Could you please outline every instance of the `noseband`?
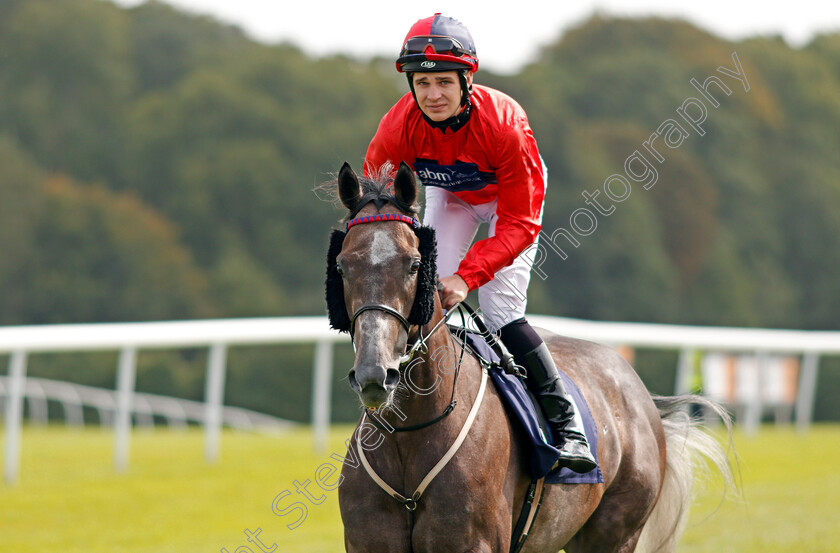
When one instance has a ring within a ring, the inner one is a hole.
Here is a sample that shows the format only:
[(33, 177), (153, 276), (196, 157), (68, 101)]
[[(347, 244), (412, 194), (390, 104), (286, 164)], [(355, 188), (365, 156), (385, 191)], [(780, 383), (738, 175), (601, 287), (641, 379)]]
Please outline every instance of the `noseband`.
[(360, 307), (354, 314), (351, 319), (349, 330), (350, 335), (352, 340), (354, 335), (355, 323), (357, 318), (364, 312), (374, 310), (382, 311), (391, 315), (398, 319), (408, 334), (410, 328), (410, 324), (406, 318), (403, 315), (393, 308), (383, 304), (367, 304)]

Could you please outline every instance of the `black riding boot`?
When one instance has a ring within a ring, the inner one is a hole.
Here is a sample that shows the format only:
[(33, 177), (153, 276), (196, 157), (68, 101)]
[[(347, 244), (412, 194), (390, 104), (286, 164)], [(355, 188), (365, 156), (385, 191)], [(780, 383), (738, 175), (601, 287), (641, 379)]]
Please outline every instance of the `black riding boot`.
[(558, 464), (578, 473), (586, 473), (596, 468), (597, 464), (591, 452), (584, 432), (583, 421), (571, 395), (567, 393), (546, 344), (543, 343), (523, 356), (521, 361), (527, 371), (529, 387), (539, 400), (554, 438), (555, 445), (560, 448), (561, 455)]

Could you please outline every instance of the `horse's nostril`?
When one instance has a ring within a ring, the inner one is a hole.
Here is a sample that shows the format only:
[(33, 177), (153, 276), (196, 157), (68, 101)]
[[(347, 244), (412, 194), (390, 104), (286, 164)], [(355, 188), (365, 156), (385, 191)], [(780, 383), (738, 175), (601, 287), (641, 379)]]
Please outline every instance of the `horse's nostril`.
[(356, 378), (356, 370), (350, 370), (348, 378), (350, 387), (357, 393), (361, 391), (361, 387)]
[(386, 372), (386, 377), (384, 382), (386, 389), (393, 388), (397, 386), (399, 382), (400, 378), (400, 374), (397, 369), (389, 368)]

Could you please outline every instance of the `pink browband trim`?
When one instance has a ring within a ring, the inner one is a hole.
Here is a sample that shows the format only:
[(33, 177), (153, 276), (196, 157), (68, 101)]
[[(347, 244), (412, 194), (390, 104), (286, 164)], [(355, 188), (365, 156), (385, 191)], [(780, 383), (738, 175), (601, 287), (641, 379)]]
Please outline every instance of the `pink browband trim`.
[(353, 226), (360, 224), (381, 221), (396, 221), (405, 223), (410, 225), (416, 229), (421, 226), (420, 222), (415, 218), (399, 214), (378, 214), (374, 215), (361, 217), (350, 220), (346, 225), (346, 230), (349, 230)]

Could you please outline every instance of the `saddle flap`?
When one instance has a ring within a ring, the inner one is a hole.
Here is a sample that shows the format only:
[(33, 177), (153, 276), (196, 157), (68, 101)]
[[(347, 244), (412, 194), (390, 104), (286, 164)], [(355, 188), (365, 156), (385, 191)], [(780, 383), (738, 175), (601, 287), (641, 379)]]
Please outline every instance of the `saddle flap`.
[[(559, 451), (545, 439), (547, 432), (544, 425), (544, 419), (521, 379), (506, 373), (495, 365), (489, 372), (510, 417), (518, 422), (514, 426), (525, 436), (529, 452), (529, 468), (531, 476), (536, 479), (546, 477), (546, 483), (577, 483), (586, 484), (603, 483), (603, 476), (599, 465), (589, 473), (578, 474), (565, 467), (555, 471), (551, 471), (559, 457)], [(590, 409), (576, 384), (562, 370), (558, 369), (566, 389), (573, 397), (581, 413), (584, 423), (584, 428), (591, 450), (597, 461), (597, 450), (598, 432)], [(478, 356), (492, 363), (497, 363), (499, 359), (479, 335), (467, 331), (466, 338), (468, 344)]]

